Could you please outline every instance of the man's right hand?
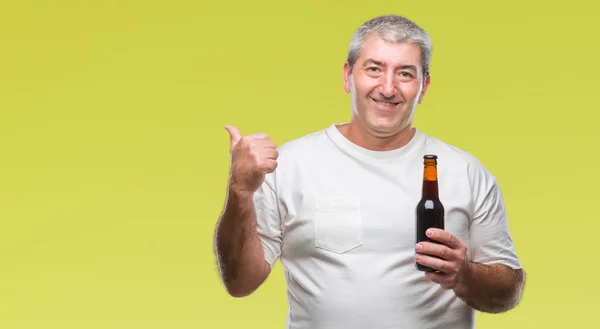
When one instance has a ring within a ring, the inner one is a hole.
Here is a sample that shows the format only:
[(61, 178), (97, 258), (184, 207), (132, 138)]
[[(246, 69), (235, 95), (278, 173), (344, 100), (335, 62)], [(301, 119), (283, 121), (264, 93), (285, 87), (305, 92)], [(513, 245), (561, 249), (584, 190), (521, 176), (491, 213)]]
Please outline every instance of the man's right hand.
[(279, 155), (275, 144), (266, 133), (257, 133), (242, 137), (237, 128), (228, 124), (225, 128), (229, 133), (230, 137), (231, 169), (231, 173), (230, 188), (239, 193), (254, 193), (262, 184), (267, 173), (274, 172), (277, 166), (277, 159)]

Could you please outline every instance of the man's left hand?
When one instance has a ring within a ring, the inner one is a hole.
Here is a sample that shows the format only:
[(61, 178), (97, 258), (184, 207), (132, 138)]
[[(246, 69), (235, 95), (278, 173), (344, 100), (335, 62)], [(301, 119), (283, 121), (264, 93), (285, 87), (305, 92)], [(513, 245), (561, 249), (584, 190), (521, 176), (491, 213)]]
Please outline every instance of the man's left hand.
[(416, 245), (416, 253), (415, 260), (421, 264), (432, 268), (440, 272), (426, 272), (425, 275), (429, 280), (438, 284), (444, 289), (453, 289), (458, 284), (463, 282), (468, 270), (468, 265), (466, 258), (467, 247), (458, 238), (447, 231), (433, 228), (427, 231), (427, 236), (431, 239), (439, 243), (425, 242), (421, 242)]

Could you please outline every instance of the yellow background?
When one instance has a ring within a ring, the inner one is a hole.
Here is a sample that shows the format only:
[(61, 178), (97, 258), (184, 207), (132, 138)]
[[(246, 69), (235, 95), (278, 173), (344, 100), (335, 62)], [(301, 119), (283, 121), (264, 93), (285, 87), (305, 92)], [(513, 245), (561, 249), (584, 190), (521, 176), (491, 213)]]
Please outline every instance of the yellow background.
[(478, 329), (595, 327), (599, 290), (597, 281), (598, 179), (595, 170), (598, 166), (597, 96), (600, 52), (595, 38), (600, 25), (591, 1), (349, 1), (126, 1), (14, 1), (0, 4), (0, 329), (84, 328), (283, 328), (287, 309), (284, 278), (280, 263), (260, 290), (245, 299), (228, 298), (217, 277), (212, 249), (213, 230), (223, 203), (229, 162), (227, 124), (235, 124), (243, 134), (267, 131), (278, 144), (349, 118), (349, 100), (342, 88), (342, 67), (351, 35), (362, 22), (376, 15), (391, 13), (406, 15), (428, 30), (433, 40), (432, 84), (415, 118), (416, 127), (473, 153), (497, 176), (506, 198), (512, 231), (529, 280), (521, 306), (502, 315), (478, 315)]

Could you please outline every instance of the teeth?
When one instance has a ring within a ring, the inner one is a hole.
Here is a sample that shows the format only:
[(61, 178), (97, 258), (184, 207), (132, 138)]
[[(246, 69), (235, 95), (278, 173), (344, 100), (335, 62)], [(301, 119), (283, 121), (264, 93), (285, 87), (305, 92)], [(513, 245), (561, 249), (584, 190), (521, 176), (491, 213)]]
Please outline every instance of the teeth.
[(384, 102), (382, 101), (375, 100), (376, 103), (383, 105), (392, 107), (396, 105), (395, 103)]

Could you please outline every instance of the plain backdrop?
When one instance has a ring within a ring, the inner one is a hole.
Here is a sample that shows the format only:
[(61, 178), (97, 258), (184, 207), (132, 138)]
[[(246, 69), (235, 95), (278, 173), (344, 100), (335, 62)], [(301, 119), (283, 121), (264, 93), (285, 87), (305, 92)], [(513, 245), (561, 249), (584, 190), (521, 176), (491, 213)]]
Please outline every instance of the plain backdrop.
[(98, 1), (5, 1), (0, 4), (0, 329), (237, 328), (284, 329), (287, 307), (284, 272), (279, 262), (265, 284), (251, 297), (237, 300), (226, 295), (217, 275), (212, 244), (214, 226), (222, 210), (229, 167), (227, 123), (236, 125), (242, 133), (267, 132), (279, 144), (350, 118), (349, 97), (343, 92), (342, 69), (352, 32), (365, 21), (380, 14), (401, 14), (415, 21), (430, 33), (434, 47), (429, 90), (414, 119), (417, 128), (476, 155), (496, 176), (505, 196), (511, 231), (529, 279), (521, 305), (509, 313), (494, 315), (478, 314), (478, 329), (517, 329), (586, 327), (595, 322), (600, 289), (595, 278), (598, 228), (598, 123), (597, 87), (599, 50), (595, 36), (600, 27), (596, 7), (589, 1), (359, 1)]

